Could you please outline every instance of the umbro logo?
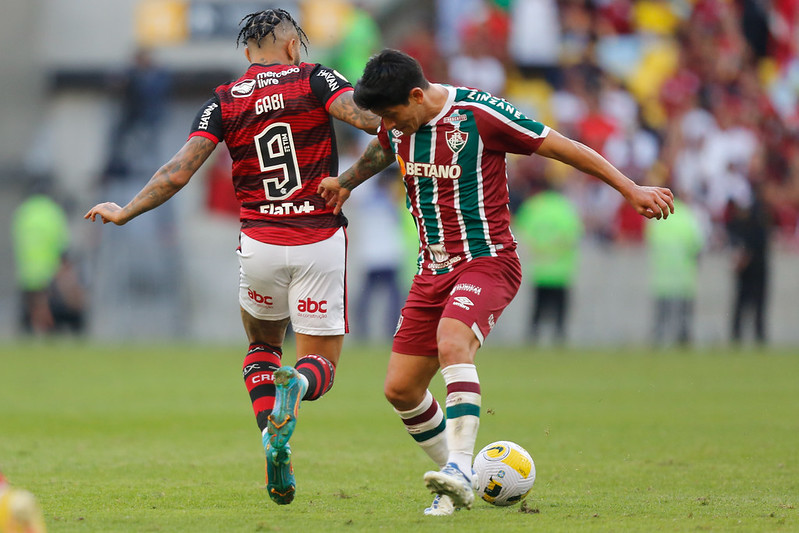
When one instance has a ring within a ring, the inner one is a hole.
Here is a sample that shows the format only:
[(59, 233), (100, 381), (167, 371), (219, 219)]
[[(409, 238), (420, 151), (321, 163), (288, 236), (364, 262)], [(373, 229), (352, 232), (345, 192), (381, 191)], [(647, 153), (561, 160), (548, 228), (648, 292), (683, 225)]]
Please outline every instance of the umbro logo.
[(470, 310), (470, 309), (475, 303), (466, 296), (459, 296), (454, 298), (454, 305), (462, 308), (466, 310)]

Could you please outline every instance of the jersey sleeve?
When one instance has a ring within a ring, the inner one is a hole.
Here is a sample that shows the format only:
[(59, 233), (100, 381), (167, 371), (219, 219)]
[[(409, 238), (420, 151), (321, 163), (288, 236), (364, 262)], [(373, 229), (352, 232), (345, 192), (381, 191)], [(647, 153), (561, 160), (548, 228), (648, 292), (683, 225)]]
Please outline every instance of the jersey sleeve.
[(336, 98), (342, 93), (353, 90), (351, 83), (342, 75), (333, 69), (318, 64), (312, 71), (309, 82), (311, 90), (327, 110)]
[(215, 143), (223, 141), (222, 113), (221, 108), (220, 101), (217, 95), (215, 95), (204, 103), (196, 115), (190, 131), (189, 138), (196, 136), (201, 136), (209, 139)]
[(549, 127), (528, 117), (502, 100), (497, 106), (487, 106), (484, 113), (479, 113), (478, 127), (481, 137), (484, 141), (486, 148), (497, 151), (527, 155), (534, 153), (550, 131)]

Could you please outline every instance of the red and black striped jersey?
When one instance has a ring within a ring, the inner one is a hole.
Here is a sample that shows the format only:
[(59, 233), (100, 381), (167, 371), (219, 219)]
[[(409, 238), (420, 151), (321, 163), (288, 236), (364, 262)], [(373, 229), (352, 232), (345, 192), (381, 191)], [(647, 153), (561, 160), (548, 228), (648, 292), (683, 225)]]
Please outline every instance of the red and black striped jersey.
[(323, 178), (338, 174), (338, 163), (332, 119), (328, 112), (329, 106), (343, 92), (352, 90), (351, 84), (335, 71), (318, 64), (303, 63), (299, 65), (272, 64), (268, 65), (252, 64), (240, 79), (216, 88), (214, 96), (206, 102), (196, 116), (189, 136), (203, 136), (217, 143), (224, 140), (232, 158), (232, 177), (237, 198), (241, 204), (240, 215), (242, 232), (252, 238), (269, 244), (290, 245), (308, 244), (326, 239), (347, 222), (343, 214), (335, 215), (316, 191)]

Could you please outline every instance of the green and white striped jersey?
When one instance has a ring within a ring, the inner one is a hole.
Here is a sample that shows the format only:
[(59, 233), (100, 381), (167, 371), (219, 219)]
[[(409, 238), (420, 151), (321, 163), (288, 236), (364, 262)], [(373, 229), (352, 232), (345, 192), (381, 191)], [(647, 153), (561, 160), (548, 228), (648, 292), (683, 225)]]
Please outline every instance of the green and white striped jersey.
[(407, 205), (416, 222), (420, 243), (418, 271), (436, 274), (452, 271), (458, 265), (478, 257), (496, 256), (499, 251), (516, 249), (516, 242), (510, 230), (509, 198), (506, 170), (506, 153), (532, 154), (550, 131), (548, 127), (527, 117), (507, 101), (482, 91), (459, 87), (443, 86), (450, 92), (447, 101), (439, 114), (413, 134), (406, 135), (397, 130), (379, 132), (378, 137), (383, 147), (394, 152), (404, 179)]

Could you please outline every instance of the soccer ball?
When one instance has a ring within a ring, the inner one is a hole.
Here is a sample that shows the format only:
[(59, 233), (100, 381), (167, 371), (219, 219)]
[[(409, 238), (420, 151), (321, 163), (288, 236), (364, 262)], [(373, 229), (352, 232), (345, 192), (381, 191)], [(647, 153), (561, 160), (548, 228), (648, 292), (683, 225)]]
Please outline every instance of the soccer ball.
[(535, 480), (535, 465), (529, 453), (516, 443), (508, 441), (496, 441), (486, 446), (479, 451), (474, 461), (473, 468), (478, 478), (478, 485), (477, 494), (484, 500), (491, 504), (499, 506), (508, 506), (520, 502), (530, 492)]

